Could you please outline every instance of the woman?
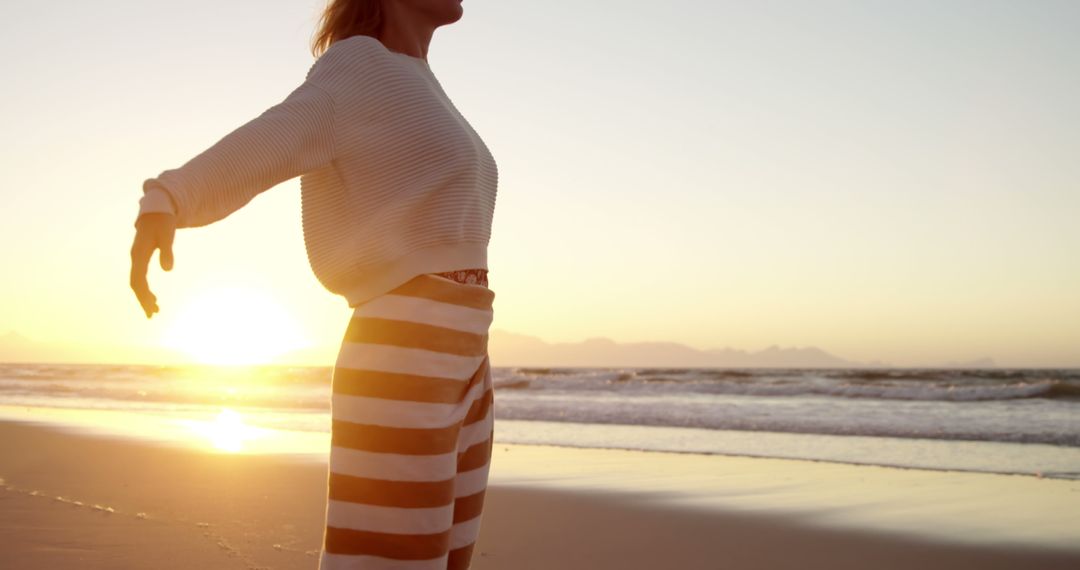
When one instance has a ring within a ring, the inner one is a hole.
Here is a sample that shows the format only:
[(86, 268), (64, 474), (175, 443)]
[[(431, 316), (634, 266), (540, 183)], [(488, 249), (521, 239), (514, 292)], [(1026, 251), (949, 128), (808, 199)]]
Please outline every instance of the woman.
[(165, 171), (144, 183), (132, 254), (131, 285), (148, 318), (159, 309), (145, 277), (155, 248), (165, 271), (173, 267), (172, 243), (176, 228), (199, 227), (220, 220), (278, 183), (300, 175), (304, 240), (313, 273), (329, 291), (344, 296), (353, 312), (332, 377), (332, 427), (325, 532), (319, 568), (467, 569), (479, 531), (492, 447), (494, 398), (487, 344), (494, 294), (487, 286), (487, 252), (497, 184), (497, 169), (492, 154), (450, 101), (427, 63), (428, 47), (435, 28), (461, 19), (460, 0), (331, 0), (322, 16), (312, 49), (317, 57), (304, 82), (281, 102), (235, 130), (179, 168)]

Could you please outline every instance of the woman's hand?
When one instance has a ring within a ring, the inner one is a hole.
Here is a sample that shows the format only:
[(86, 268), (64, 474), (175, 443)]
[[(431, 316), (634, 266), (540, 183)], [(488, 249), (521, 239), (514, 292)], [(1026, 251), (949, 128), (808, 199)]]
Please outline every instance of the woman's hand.
[(136, 223), (136, 233), (131, 250), (131, 264), (130, 284), (148, 319), (159, 310), (156, 297), (150, 290), (147, 280), (147, 273), (150, 260), (155, 249), (160, 249), (159, 260), (163, 270), (171, 271), (174, 261), (172, 248), (176, 226), (175, 216), (167, 213), (145, 213), (138, 216)]

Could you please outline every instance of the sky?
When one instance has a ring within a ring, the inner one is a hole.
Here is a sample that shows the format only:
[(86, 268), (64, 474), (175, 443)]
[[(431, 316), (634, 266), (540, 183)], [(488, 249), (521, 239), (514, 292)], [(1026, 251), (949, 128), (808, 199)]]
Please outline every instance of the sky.
[[(448, 94), (490, 148), (500, 169), (499, 188), (489, 253), (490, 287), (496, 292), (494, 328), (565, 343), (601, 336), (620, 342), (672, 341), (698, 348), (761, 349), (769, 345), (818, 347), (845, 358), (908, 365), (991, 357), (1001, 366), (1080, 366), (1080, 34), (1080, 3), (1069, 1), (805, 1), (468, 0), (461, 21), (436, 30), (427, 59)], [(0, 333), (13, 330), (35, 341), (149, 347), (176, 345), (202, 357), (198, 342), (258, 333), (264, 346), (309, 347), (330, 365), (351, 313), (344, 299), (324, 290), (310, 271), (302, 244), (299, 177), (272, 188), (219, 223), (177, 231), (173, 272), (152, 263), (149, 279), (162, 311), (147, 321), (128, 285), (129, 253), (143, 180), (180, 165), (291, 93), (314, 62), (309, 46), (321, 0), (134, 0), (9, 2), (0, 25), (0, 123)]]

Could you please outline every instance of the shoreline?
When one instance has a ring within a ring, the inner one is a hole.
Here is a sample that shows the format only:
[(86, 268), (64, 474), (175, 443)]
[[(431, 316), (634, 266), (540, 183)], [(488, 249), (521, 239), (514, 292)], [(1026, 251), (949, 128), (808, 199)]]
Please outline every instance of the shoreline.
[[(1071, 568), (1080, 564), (1080, 492), (1080, 482), (984, 474), (952, 473), (799, 461), (496, 443), (481, 535), (473, 560), (473, 569), (715, 568), (719, 565), (744, 568), (906, 568), (916, 565), (941, 569), (964, 565), (982, 568)], [(289, 456), (211, 452), (94, 435), (23, 422), (0, 421), (0, 545), (12, 569), (76, 565), (81, 568), (144, 568), (149, 554), (160, 568), (315, 568), (325, 504), (326, 463)]]
[[(496, 444), (542, 446), (581, 450), (586, 449), (763, 459), (782, 459), (808, 462), (956, 473), (989, 474), (1080, 481), (1080, 448), (1043, 444), (852, 435), (815, 434), (792, 432), (747, 431), (646, 425), (594, 424), (496, 418)], [(0, 421), (34, 422), (79, 432), (205, 449), (209, 445), (229, 448), (230, 452), (285, 454), (322, 458), (329, 442), (329, 432), (261, 427), (257, 419), (252, 427), (241, 419), (250, 411), (236, 407), (236, 424), (221, 426), (208, 409), (199, 415), (187, 410), (174, 412), (34, 406), (0, 405)], [(218, 434), (223, 428), (237, 432), (225, 438)], [(654, 447), (645, 447), (642, 442), (652, 443)], [(813, 448), (814, 457), (805, 450)]]

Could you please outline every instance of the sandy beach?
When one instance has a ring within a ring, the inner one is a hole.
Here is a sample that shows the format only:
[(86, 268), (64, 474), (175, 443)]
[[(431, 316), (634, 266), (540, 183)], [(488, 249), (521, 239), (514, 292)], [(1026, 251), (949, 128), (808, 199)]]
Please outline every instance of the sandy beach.
[[(1080, 482), (1029, 477), (858, 466), (821, 462), (502, 444), (496, 444), (480, 540), (472, 563), (476, 570), (715, 568), (1080, 568)], [(219, 453), (95, 435), (89, 436), (47, 425), (0, 420), (0, 545), (6, 570), (64, 567), (92, 569), (160, 568), (315, 569), (324, 513), (326, 463), (299, 456)]]

